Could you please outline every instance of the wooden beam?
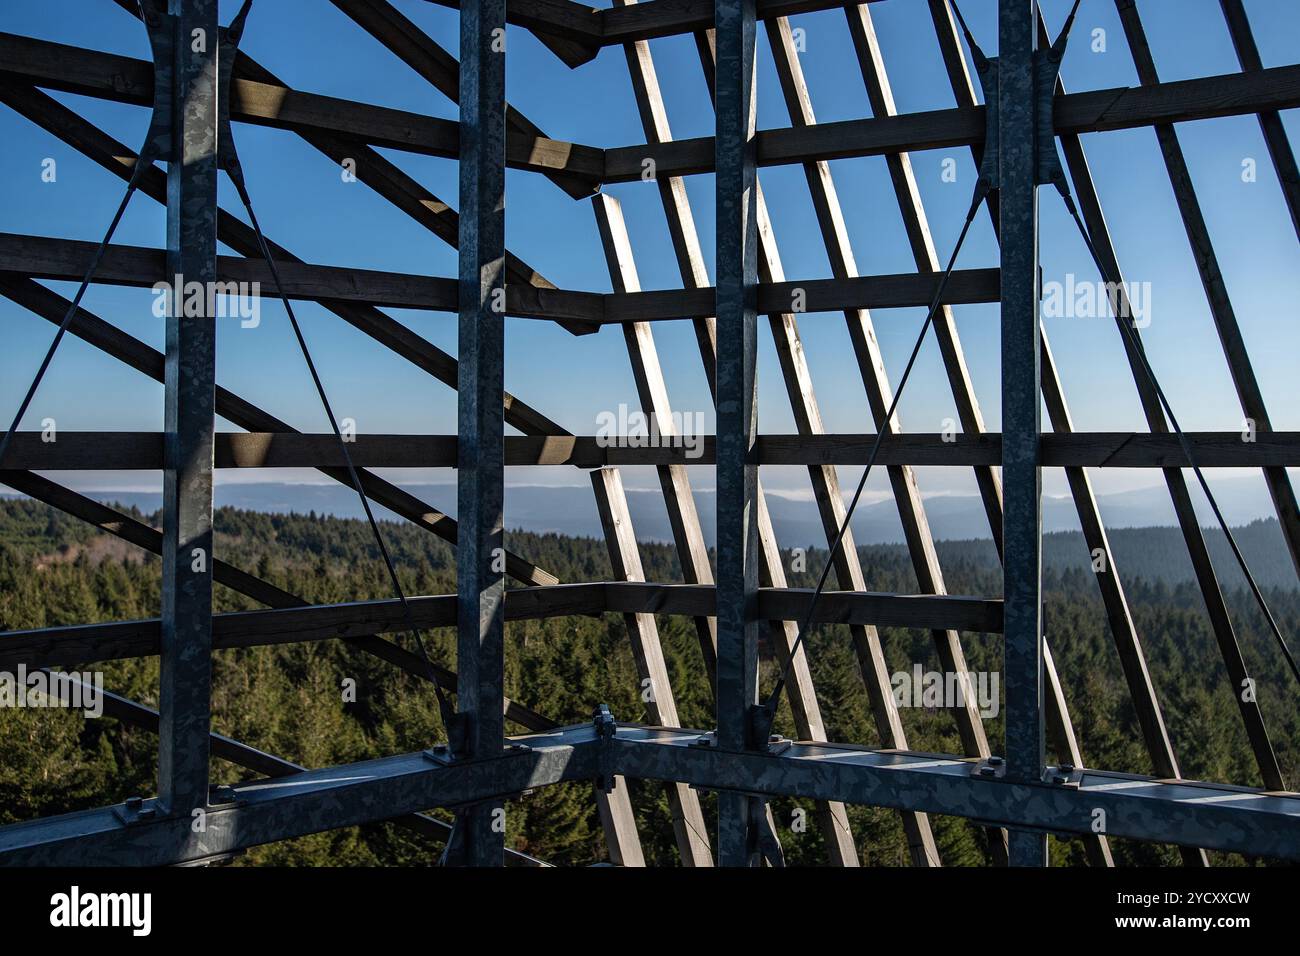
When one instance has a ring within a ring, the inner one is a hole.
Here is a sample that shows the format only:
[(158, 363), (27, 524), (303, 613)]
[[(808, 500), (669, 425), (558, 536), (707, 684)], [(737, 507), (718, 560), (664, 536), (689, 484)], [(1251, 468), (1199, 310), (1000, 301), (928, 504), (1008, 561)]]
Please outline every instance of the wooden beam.
[[(1057, 134), (1081, 134), (1300, 108), (1300, 66), (1284, 66), (1257, 71), (1176, 81), (1148, 87), (1118, 88), (1065, 95), (1055, 104)], [(233, 103), (237, 120), (292, 130), (332, 155), (344, 140), (361, 147), (377, 145), (439, 156), (454, 155), (455, 144), (446, 123), (431, 117), (292, 90), (244, 54), (240, 55)], [(760, 131), (756, 134), (757, 164), (767, 166), (944, 148), (982, 142), (984, 131), (983, 107), (969, 107)], [(646, 159), (653, 160), (657, 178), (705, 173), (715, 168), (712, 137), (602, 149), (549, 139), (514, 123), (507, 155), (507, 164), (553, 176), (565, 176), (590, 184), (641, 181)], [(0, 32), (0, 75), (46, 88), (143, 105), (152, 102), (152, 69), (149, 62)], [(361, 154), (349, 148), (360, 169), (379, 166), (372, 151)], [(610, 9), (610, 13), (669, 2), (655, 1)]]
[[(0, 83), (0, 99), (28, 118), (124, 181), (131, 177), (138, 158), (134, 152), (46, 94), (32, 88)], [(453, 389), (457, 385), (456, 359), (376, 308), (330, 300), (317, 300), (323, 307)], [(526, 434), (564, 434), (564, 429), (507, 391), (504, 395), (506, 421)], [(247, 224), (223, 210), (218, 210), (218, 238), (244, 256), (260, 258), (261, 254), (254, 231)], [(163, 204), (166, 200), (165, 174), (156, 168), (145, 171), (138, 181), (140, 191)], [(302, 262), (292, 252), (267, 237), (267, 244), (277, 262)], [(48, 318), (45, 309), (23, 302), (25, 306)], [(73, 333), (87, 321), (84, 311), (72, 329)], [(60, 322), (66, 311), (66, 304), (52, 321)], [(46, 291), (28, 280), (24, 285)], [(244, 425), (252, 430), (275, 430)]]
[[(570, 0), (517, 0), (508, 9), (507, 22), (530, 29), (544, 42), (553, 37), (569, 37), (573, 42), (596, 47), (623, 44), (709, 29), (714, 26), (714, 11), (711, 0), (654, 0), (625, 7), (596, 8)], [(842, 5), (844, 0), (757, 0), (757, 18), (761, 20), (829, 9)], [(430, 0), (442, 6), (459, 9), (460, 0)], [(556, 50), (557, 54), (568, 63), (565, 52)]]
[[(1065, 95), (1055, 103), (1056, 130), (1060, 135), (1117, 130), (1300, 107), (1300, 66), (1286, 66), (1248, 74), (1232, 74), (1166, 83), (1155, 87), (1122, 88)], [(985, 124), (983, 106), (952, 109), (761, 131), (756, 134), (758, 166), (780, 165), (944, 148), (982, 143)], [(665, 144), (632, 145), (605, 150), (605, 183), (640, 181), (646, 160), (652, 160), (657, 177), (703, 174), (714, 169), (712, 138), (702, 137)]]
[[(455, 160), (460, 155), (457, 122), (412, 112), (295, 90), (274, 82), (237, 76), (231, 83), (231, 118), (236, 121), (308, 135), (319, 134), (357, 138), (372, 146)], [(0, 34), (0, 50), (14, 57), (3, 74), (21, 83), (147, 107), (153, 100), (153, 65), (147, 61), (8, 34)], [(589, 195), (597, 190), (604, 173), (604, 151), (599, 148), (548, 139), (537, 130), (514, 124), (507, 136), (506, 164), (512, 168), (536, 172), (565, 180), (567, 184), (583, 183), (579, 195)]]
[[(459, 102), (459, 61), (386, 0), (332, 0), (335, 6), (441, 92), (453, 103)], [(507, 103), (507, 162), (509, 162), (512, 142), (548, 139), (544, 133), (521, 113)], [(577, 55), (579, 62), (585, 62), (595, 54), (589, 48), (566, 38), (547, 36), (542, 41), (569, 63), (571, 51)], [(551, 172), (546, 175), (570, 196), (579, 199), (593, 194), (592, 183), (579, 177)]]
[[(1271, 418), (1255, 373), (1182, 146), (1174, 126), (1160, 123), (1154, 130), (1192, 253), (1242, 411), (1255, 434), (1272, 431)], [(1262, 113), (1259, 118), (1282, 185), (1284, 196), (1300, 231), (1300, 178), (1278, 113)], [(1300, 572), (1300, 509), (1290, 478), (1282, 468), (1265, 468), (1264, 475), (1293, 564)], [(1160, 79), (1136, 6), (1123, 5), (1122, 20), (1140, 82), (1147, 86), (1157, 85)], [(1240, 0), (1222, 0), (1235, 45), (1247, 71), (1262, 69)]]
[[(710, 317), (714, 310), (712, 288), (602, 294), (508, 283), (504, 292), (507, 316), (567, 322), (594, 330), (604, 325)], [(445, 278), (289, 262), (279, 262), (281, 284), (288, 298), (456, 312), (456, 280)], [(854, 307), (905, 308), (929, 305), (938, 284), (938, 276), (901, 274), (840, 279), (790, 281), (760, 286), (757, 291), (759, 308), (764, 312), (787, 310), (794, 301), (814, 312)], [(0, 233), (0, 271), (54, 280), (79, 280), (98, 245), (90, 242)], [(163, 250), (113, 244), (106, 250), (95, 282), (151, 289), (166, 279)], [(217, 282), (245, 284), (238, 292), (243, 296), (275, 297), (275, 287), (265, 262), (240, 257), (218, 256)], [(942, 300), (953, 304), (990, 302), (996, 300), (997, 269), (979, 269), (954, 272)]]
[[(1232, 696), (1236, 702), (1264, 784), (1271, 789), (1285, 789), (1285, 784), (1258, 702), (1240, 691), (1251, 680), (1242, 654), (1231, 617), (1183, 472), (1172, 467), (1163, 472), (1224, 664)], [(1079, 187), (1079, 208), (1106, 273), (1105, 281), (1119, 281), (1123, 297), (1122, 272), (1080, 139), (1066, 136), (1061, 142), (1071, 178)], [(1138, 329), (1133, 326), (1131, 335), (1120, 334), (1144, 414), (1151, 432), (1168, 433), (1170, 428), (1154, 384), (1145, 372), (1144, 346)], [(1120, 13), (1130, 47), (1144, 43), (1140, 21), (1120, 4)], [(1121, 315), (1133, 315), (1126, 297), (1121, 301)]]
[[(53, 471), (114, 470), (159, 470), (163, 461), (163, 434), (144, 432), (67, 432), (51, 443), (40, 432), (17, 432), (3, 462), (4, 468)], [(603, 436), (505, 436), (506, 466), (567, 466), (585, 469), (636, 465), (669, 468), (716, 464), (715, 436), (699, 436), (699, 446), (635, 447), (638, 440)], [(1074, 433), (1043, 435), (1043, 467), (1168, 469), (1186, 466), (1179, 442), (1170, 434)], [(336, 437), (329, 433), (286, 432), (220, 432), (215, 435), (215, 467), (222, 469), (261, 468), (316, 468), (333, 477), (344, 461)], [(985, 433), (979, 436), (896, 434), (883, 443), (876, 463), (892, 467), (924, 466), (965, 467), (1001, 464), (1001, 434)], [(1273, 432), (1247, 444), (1235, 433), (1186, 433), (1199, 465), (1207, 468), (1300, 467), (1300, 432)], [(876, 435), (810, 435), (768, 435), (757, 438), (755, 460), (761, 465), (824, 467), (865, 464)], [(458, 441), (455, 435), (362, 434), (349, 444), (353, 462), (362, 468), (456, 468)], [(542, 572), (532, 570), (517, 576), (525, 583)], [(385, 499), (368, 487), (367, 494), (383, 504)]]
[[(1300, 170), (1279, 111), (1269, 110), (1258, 113), (1258, 121), (1298, 238), (1300, 238)], [(1243, 72), (1260, 72), (1264, 68), (1245, 8), (1242, 0), (1219, 0)]]
[[(59, 485), (47, 478), (30, 472), (0, 471), (0, 482), (16, 490), (156, 555), (161, 553), (162, 533), (140, 521)], [(458, 679), (457, 674), (435, 662), (426, 663), (423, 658), (373, 634), (348, 637), (340, 632), (339, 637), (359, 649), (389, 663), (422, 680), (429, 680), (431, 672), (454, 693)], [(213, 575), (216, 582), (272, 608), (284, 609), (310, 606), (308, 601), (217, 559), (213, 564)], [(513, 701), (507, 700), (504, 706), (504, 716), (525, 728), (540, 731), (559, 726), (556, 722), (544, 717)], [(110, 648), (80, 648), (72, 641), (58, 646), (57, 654), (102, 653)], [(51, 665), (68, 666), (73, 663), (69, 657), (50, 661)], [(157, 653), (156, 640), (152, 648), (141, 653)], [(124, 656), (134, 656), (129, 645)], [(122, 634), (135, 633), (127, 629)]]
[[(640, 685), (640, 698), (645, 704), (647, 722), (655, 725), (675, 727), (681, 726), (654, 616), (648, 613), (625, 613), (623, 617), (629, 636)], [(621, 478), (617, 469), (605, 468), (591, 471), (591, 480), (615, 580), (644, 582), (645, 576)], [(669, 783), (667, 788), (670, 811), (677, 845), (683, 867), (708, 867), (713, 865), (706, 826), (697, 793), (683, 783)]]
[[(159, 382), (163, 381), (163, 355), (81, 308), (68, 330)], [(366, 496), (404, 518), (454, 544), (458, 524), (440, 510), (362, 467), (357, 471)], [(0, 293), (55, 324), (60, 323), (72, 303), (33, 281), (0, 274)], [(250, 431), (266, 431), (296, 442), (292, 427), (217, 385), (215, 398), (217, 414)], [(558, 583), (557, 577), (513, 552), (507, 552), (507, 573), (523, 583), (539, 586)], [(254, 445), (243, 445), (241, 450), (227, 445), (232, 441), (239, 447), (243, 439), (226, 439), (219, 432), (215, 437), (221, 463), (215, 467), (226, 467), (257, 453)], [(335, 437), (331, 456), (336, 464), (318, 468), (322, 473), (351, 488), (352, 482)], [(151, 455), (153, 444), (128, 437), (121, 451), (129, 455), (139, 450)], [(87, 438), (110, 457), (115, 454), (99, 443), (98, 437)], [(327, 443), (310, 444), (324, 453)]]
[[(213, 648), (219, 650), (341, 639), (352, 641), (407, 629), (407, 618), (398, 600), (381, 600), (339, 604), (289, 607), (213, 615)], [(568, 616), (596, 616), (606, 613), (699, 615), (716, 613), (715, 589), (709, 586), (634, 582), (598, 582), (512, 590), (505, 593), (506, 621), (534, 620)], [(813, 623), (854, 625), (859, 624), (929, 630), (949, 628), (978, 633), (1001, 633), (1002, 601), (969, 597), (833, 591), (819, 600)], [(158, 655), (160, 645), (160, 619), (69, 626), (0, 633), (0, 667), (72, 666), (94, 662)], [(799, 620), (805, 614), (812, 590), (761, 588), (757, 593), (758, 620)], [(456, 626), (456, 595), (410, 596), (409, 605), (416, 626), (423, 630)], [(502, 713), (529, 727), (540, 719), (504, 706)], [(6, 485), (14, 473), (2, 472)]]
[[(657, 472), (684, 580), (688, 583), (714, 584), (713, 572), (684, 460), (660, 463)], [(641, 407), (663, 437), (681, 438), (674, 423), (671, 405), (651, 326), (647, 323), (623, 324), (624, 339)], [(613, 288), (618, 293), (640, 291), (639, 277), (621, 206), (613, 196), (602, 194), (593, 198), (592, 204)], [(694, 622), (711, 692), (716, 682), (717, 647), (716, 618), (699, 616)], [(632, 442), (617, 441), (605, 450), (610, 453), (620, 452)], [(713, 319), (696, 319), (697, 334), (701, 324), (711, 324)], [(713, 331), (706, 331), (706, 341), (712, 349)], [(709, 460), (717, 461), (714, 453)]]
[[(1174, 778), (1179, 775), (1145, 660), (1089, 476), (1082, 467), (1066, 467), (1065, 471), (1089, 554), (1102, 562), (1096, 580), (1144, 734), (1157, 773)], [(959, 107), (974, 107), (977, 103), (974, 85), (967, 67), (962, 39), (947, 0), (929, 0), (929, 6), (947, 73)], [(1049, 683), (1048, 726), (1063, 757), (1076, 766), (1084, 766), (1084, 758), (1072, 733), (1064, 694), (1050, 652), (1050, 642), (1045, 642), (1045, 667)], [(1073, 433), (1074, 426), (1045, 331), (1040, 328), (1042, 392), (1053, 430), (1059, 433)], [(1085, 843), (1092, 864), (1109, 866), (1112, 861), (1105, 839)], [(985, 202), (995, 234), (1000, 237), (1000, 207), (997, 193), (990, 193)], [(1046, 465), (1052, 436), (1043, 436), (1042, 456)], [(983, 148), (977, 145), (971, 148), (976, 167), (982, 162)], [(1001, 525), (1000, 500), (996, 520)], [(1203, 855), (1189, 853), (1190, 858), (1203, 859)]]

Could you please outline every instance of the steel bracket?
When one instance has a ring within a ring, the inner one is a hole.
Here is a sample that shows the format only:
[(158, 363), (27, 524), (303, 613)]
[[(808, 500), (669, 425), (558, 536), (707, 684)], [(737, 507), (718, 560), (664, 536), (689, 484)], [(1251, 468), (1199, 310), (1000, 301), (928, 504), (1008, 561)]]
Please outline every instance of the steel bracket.
[(123, 804), (114, 807), (114, 814), (124, 826), (133, 826), (155, 822), (166, 814), (162, 812), (162, 807), (155, 798), (143, 798), (135, 796), (127, 798)]
[(230, 116), (232, 97), (233, 74), (246, 21), (252, 5), (252, 0), (245, 1), (229, 26), (220, 30), (218, 68), (218, 155), (220, 163), (232, 180), (243, 184), (243, 173), (234, 141)]
[[(1049, 48), (1033, 53), (1034, 81), (1033, 103), (1035, 130), (1035, 185), (1054, 185), (1063, 196), (1068, 194), (1068, 188), (1056, 145), (1054, 104), (1061, 66), (1070, 31), (1068, 25)], [(999, 79), (999, 59), (986, 57), (975, 47), (975, 63), (984, 101), (986, 126), (982, 157), (978, 172), (979, 185), (988, 193), (1000, 189), (1000, 147), (998, 93)]]
[(691, 784), (690, 789), (703, 793), (730, 794), (746, 798), (748, 810), (746, 828), (746, 840), (749, 856), (749, 867), (759, 867), (765, 861), (774, 868), (783, 868), (785, 864), (784, 854), (768, 813), (768, 804), (773, 795), (739, 788), (710, 786), (706, 787)]
[(462, 766), (505, 758), (531, 752), (532, 748), (527, 745), (518, 743), (506, 743), (500, 753), (490, 754), (471, 758), (462, 754), (457, 754), (450, 744), (439, 743), (422, 752), (422, 756), (431, 762), (444, 766)]
[(1004, 779), (1006, 775), (1006, 766), (1004, 758), (997, 756), (989, 756), (972, 767), (971, 776), (983, 779)]
[(1042, 782), (1054, 787), (1068, 787), (1076, 790), (1081, 786), (1084, 772), (1082, 768), (1078, 768), (1070, 764), (1062, 764), (1058, 766), (1047, 766), (1042, 775)]
[(617, 732), (617, 723), (608, 705), (601, 703), (593, 711), (593, 728), (600, 746), (600, 772), (596, 779), (596, 785), (603, 792), (607, 794), (614, 790), (616, 774), (612, 768), (612, 756), (610, 752), (609, 742), (613, 740)]

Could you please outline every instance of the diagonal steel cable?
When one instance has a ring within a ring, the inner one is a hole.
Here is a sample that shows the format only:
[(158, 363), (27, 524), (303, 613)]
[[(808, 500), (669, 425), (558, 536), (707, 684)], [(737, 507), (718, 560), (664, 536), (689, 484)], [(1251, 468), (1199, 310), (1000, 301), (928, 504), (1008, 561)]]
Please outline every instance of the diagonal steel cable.
[(361, 482), (348, 447), (295, 312), (282, 284), (278, 267), (263, 234), (238, 161), (227, 164), (227, 172), (248, 214), (259, 248), (271, 274), (279, 298), (285, 310), (323, 408), (339, 444), (352, 485), (357, 493), (395, 594), (401, 605), (409, 633), (419, 650), (435, 692), (441, 717), (448, 733), (451, 734), (454, 714), (445, 691), (430, 658), (420, 630), (415, 623), (414, 616), (399, 578), (387, 544)]
[(29, 407), (53, 359), (58, 348), (80, 307), (81, 302), (101, 264), (113, 236), (138, 186), (142, 171), (152, 166), (152, 150), (147, 146), (137, 158), (136, 165), (122, 199), (103, 238), (97, 248), (76, 293), (59, 326), (34, 377), (29, 386), (8, 429), (0, 440), (0, 463), (2, 463), (13, 437)]
[[(1280, 627), (1200, 467), (1196, 464), (1191, 444), (1180, 425), (1132, 324), (1128, 317), (1120, 314), (1126, 308), (1119, 304), (1118, 291), (1112, 301), (1119, 327), (1139, 361), (1139, 365), (1155, 392), (1180, 445), (1188, 467), (1192, 470), (1230, 547), (1235, 559), (1276, 642), (1297, 681), (1300, 682), (1300, 667), (1288, 646)], [(1066, 207), (1076, 225), (1092, 259), (1101, 276), (1113, 289), (1122, 290), (1122, 284), (1112, 279), (1105, 267), (1072, 197), (1067, 192), (1064, 197)]]

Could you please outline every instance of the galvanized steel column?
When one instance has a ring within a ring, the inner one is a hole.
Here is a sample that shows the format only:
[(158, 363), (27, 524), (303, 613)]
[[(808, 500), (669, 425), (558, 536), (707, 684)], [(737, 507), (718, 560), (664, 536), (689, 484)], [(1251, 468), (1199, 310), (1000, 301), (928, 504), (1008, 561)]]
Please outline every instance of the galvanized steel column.
[[(1000, 164), (1001, 303), (1004, 530), (1004, 682), (1006, 697), (1006, 773), (1012, 779), (1039, 780), (1044, 757), (1043, 672), (1044, 667), (1041, 592), (1040, 345), (1038, 310), (1038, 235), (1037, 231), (1035, 67), (1037, 0), (999, 0), (999, 81), (997, 99)], [(1012, 830), (1008, 836), (1011, 865), (1044, 865), (1047, 839), (1043, 834)]]
[[(173, 3), (174, 55), (171, 72), (171, 136), (167, 178), (167, 279), (175, 290), (166, 319), (165, 398), (165, 466), (163, 474), (163, 519), (160, 698), (159, 799), (168, 812), (180, 815), (206, 805), (208, 793), (212, 626), (212, 502), (215, 389), (215, 322), (208, 296), (192, 297), (180, 294), (189, 283), (201, 283), (205, 291), (215, 279), (217, 194), (218, 66), (217, 0), (183, 0)], [(186, 314), (188, 305), (202, 298), (200, 314)]]
[[(754, 451), (757, 431), (756, 377), (757, 295), (756, 149), (753, 137), (754, 108), (755, 0), (715, 0), (717, 66), (716, 85), (716, 306), (718, 346), (717, 383), (717, 612), (718, 632), (717, 701), (717, 741), (720, 748), (737, 750), (760, 743), (749, 739), (749, 711), (757, 702), (757, 639), (756, 599), (759, 555), (755, 506), (758, 472)], [(748, 862), (749, 798), (724, 792), (719, 796), (719, 864), (743, 867)]]
[[(505, 0), (466, 0), (461, 5), (459, 216), (458, 485), (457, 591), (458, 595), (458, 712), (462, 720), (459, 756), (470, 760), (499, 757), (503, 747), (504, 552), (503, 535), (504, 428), (503, 405), (504, 374)], [(460, 816), (464, 850), (460, 863), (493, 867), (503, 863), (504, 815), (499, 802), (474, 806)]]

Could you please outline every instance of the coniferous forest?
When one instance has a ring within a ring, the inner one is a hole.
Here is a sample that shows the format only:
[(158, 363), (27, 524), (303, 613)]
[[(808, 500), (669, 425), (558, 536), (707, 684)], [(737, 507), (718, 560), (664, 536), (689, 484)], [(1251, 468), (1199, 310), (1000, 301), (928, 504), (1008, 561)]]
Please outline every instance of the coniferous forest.
[[(216, 652), (214, 659), (214, 731), (307, 767), (321, 767), (425, 748), (445, 738), (430, 685), (338, 640)], [(1258, 786), (1260, 781), (1198, 589), (1186, 577), (1165, 571), (1167, 529), (1134, 529), (1117, 560), (1184, 777)], [(157, 616), (160, 602), (158, 559), (37, 502), (0, 499), (0, 631)], [(73, 710), (4, 708), (0, 710), (0, 824), (112, 803), (155, 791), (156, 737), (106, 717), (92, 720)], [(1092, 573), (1079, 540), (1079, 558), (1046, 561), (1047, 633), (1087, 766), (1140, 773), (1151, 771)], [(607, 703), (620, 721), (643, 721), (645, 712), (623, 618), (610, 614), (507, 624), (506, 694), (562, 724), (587, 721), (596, 703)], [(387, 576), (365, 522), (315, 515), (286, 515), (219, 509), (216, 556), (314, 604), (391, 598)], [(553, 864), (585, 865), (607, 860), (591, 784), (583, 783), (540, 789), (507, 806), (508, 845)], [(1293, 788), (1300, 782), (1300, 691), (1246, 590), (1228, 590), (1239, 638), (1284, 773)], [(436, 861), (440, 847), (396, 825), (380, 824), (251, 849), (233, 865), (427, 865)], [(826, 626), (809, 634), (809, 657), (827, 730), (832, 741), (879, 744), (848, 629)], [(693, 622), (661, 615), (657, 621), (683, 724), (711, 729), (711, 697)], [(454, 557), (450, 546), (417, 527), (386, 523), (385, 533), (408, 595), (454, 593)], [(609, 579), (611, 573), (603, 540), (512, 533), (507, 545), (568, 582)], [(959, 542), (938, 545), (950, 593), (998, 597), (1001, 577), (991, 546)], [(893, 811), (851, 806), (848, 812), (864, 865), (900, 865), (908, 858), (902, 827)], [(678, 862), (663, 785), (631, 781), (644, 855), (652, 865)], [(818, 865), (824, 856), (811, 805), (782, 799), (772, 805), (787, 859), (794, 864)], [(103, 672), (105, 689), (156, 708), (158, 659), (148, 658), (78, 667)], [(955, 721), (941, 708), (903, 707), (902, 716), (912, 750), (960, 753)], [(916, 592), (916, 582), (904, 550), (882, 546), (860, 548), (869, 590)], [(940, 669), (930, 633), (885, 629), (881, 634), (891, 672)], [(945, 865), (986, 864), (984, 831), (960, 819), (933, 818)], [(1117, 864), (1178, 865), (1175, 848), (1113, 841)], [(1000, 638), (967, 634), (962, 637), (972, 672), (1000, 672)], [(1292, 587), (1268, 590), (1271, 606), (1288, 638), (1300, 631), (1300, 593)], [(641, 546), (648, 580), (682, 580), (671, 546)], [(450, 628), (424, 634), (432, 658), (453, 666), (456, 638)], [(1053, 864), (1083, 864), (1084, 851), (1078, 840), (1052, 840)], [(218, 585), (216, 611), (257, 609), (258, 603)], [(790, 573), (791, 586), (812, 587), (825, 555), (813, 552), (804, 571)], [(216, 759), (213, 773), (221, 783), (248, 779), (250, 772)], [(1002, 739), (1001, 714), (985, 724), (990, 742)], [(771, 687), (775, 668), (765, 653), (763, 683)], [(778, 730), (793, 734), (788, 711), (778, 717)], [(1212, 853), (1215, 863), (1256, 862)], [(157, 527), (159, 515), (132, 515)], [(1160, 547), (1141, 545), (1144, 530)]]

